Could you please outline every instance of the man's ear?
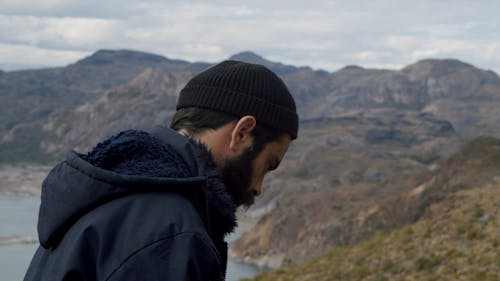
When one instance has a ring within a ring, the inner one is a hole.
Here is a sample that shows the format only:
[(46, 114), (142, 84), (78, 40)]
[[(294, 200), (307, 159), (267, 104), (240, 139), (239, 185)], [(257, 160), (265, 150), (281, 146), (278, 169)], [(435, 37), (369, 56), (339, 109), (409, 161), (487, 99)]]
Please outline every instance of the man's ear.
[(252, 144), (252, 139), (251, 132), (255, 129), (256, 125), (256, 121), (255, 117), (250, 115), (246, 115), (239, 119), (234, 127), (231, 133), (230, 149), (238, 153), (242, 151), (248, 147)]

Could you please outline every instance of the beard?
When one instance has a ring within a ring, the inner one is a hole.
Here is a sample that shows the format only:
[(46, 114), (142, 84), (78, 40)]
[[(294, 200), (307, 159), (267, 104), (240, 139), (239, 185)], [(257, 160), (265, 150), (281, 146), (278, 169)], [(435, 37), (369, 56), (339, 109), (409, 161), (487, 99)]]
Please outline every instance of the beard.
[(241, 155), (230, 159), (225, 159), (221, 172), (223, 181), (226, 186), (226, 190), (231, 196), (236, 206), (241, 206), (250, 207), (254, 202), (254, 197), (255, 195), (250, 189), (252, 181), (253, 169), (252, 163), (256, 156), (254, 150), (250, 147), (244, 151)]

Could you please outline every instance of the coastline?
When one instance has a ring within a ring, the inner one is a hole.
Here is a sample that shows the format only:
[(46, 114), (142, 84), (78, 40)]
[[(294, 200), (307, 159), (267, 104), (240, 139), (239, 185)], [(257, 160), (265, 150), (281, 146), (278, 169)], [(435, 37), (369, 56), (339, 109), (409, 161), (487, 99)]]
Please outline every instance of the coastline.
[(251, 208), (247, 211), (239, 210), (237, 215), (238, 221), (238, 226), (237, 233), (227, 239), (229, 244), (228, 255), (233, 261), (243, 264), (254, 266), (258, 268), (262, 271), (265, 271), (271, 269), (276, 269), (282, 266), (284, 259), (284, 255), (264, 255), (257, 258), (253, 258), (249, 256), (243, 256), (232, 249), (231, 244), (247, 232), (252, 230), (253, 228), (258, 222), (260, 218), (272, 209), (272, 203), (256, 208)]
[(18, 164), (14, 165), (0, 165), (0, 196), (40, 196), (41, 190), (41, 185), (44, 179), (52, 167), (50, 166), (27, 164)]
[(25, 236), (17, 235), (10, 235), (12, 236), (8, 236), (0, 237), (0, 247), (2, 246), (6, 246), (24, 244), (38, 244), (38, 239), (36, 236), (30, 235)]

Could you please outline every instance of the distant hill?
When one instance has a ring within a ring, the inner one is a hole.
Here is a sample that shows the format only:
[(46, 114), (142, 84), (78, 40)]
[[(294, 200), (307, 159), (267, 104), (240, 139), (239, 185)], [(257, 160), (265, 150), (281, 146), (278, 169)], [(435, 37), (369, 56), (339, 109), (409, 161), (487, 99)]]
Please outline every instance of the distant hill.
[(229, 58), (231, 60), (245, 61), (245, 62), (264, 65), (272, 70), (277, 74), (281, 76), (288, 75), (296, 72), (302, 70), (306, 70), (311, 71), (310, 67), (297, 67), (289, 65), (283, 65), (285, 64), (270, 61), (250, 51), (245, 51), (247, 52), (242, 52), (234, 55)]

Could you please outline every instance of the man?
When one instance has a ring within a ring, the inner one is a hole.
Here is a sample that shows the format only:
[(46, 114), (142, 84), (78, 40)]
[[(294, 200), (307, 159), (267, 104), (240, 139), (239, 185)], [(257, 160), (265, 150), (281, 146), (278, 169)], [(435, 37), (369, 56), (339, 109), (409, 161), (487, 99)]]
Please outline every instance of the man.
[(275, 74), (263, 66), (234, 61), (225, 61), (195, 76), (180, 93), (176, 112), (170, 128), (159, 126), (150, 133), (132, 130), (122, 132), (99, 144), (87, 154), (69, 153), (67, 159), (52, 170), (43, 183), (38, 226), (40, 245), (23, 280), (224, 280), (227, 261), (227, 245), (223, 238), (236, 227), (235, 211), (238, 206), (252, 204), (255, 196), (261, 194), (264, 175), (277, 167), (284, 156), (291, 141), (297, 137), (298, 121), (294, 100), (284, 84)]

